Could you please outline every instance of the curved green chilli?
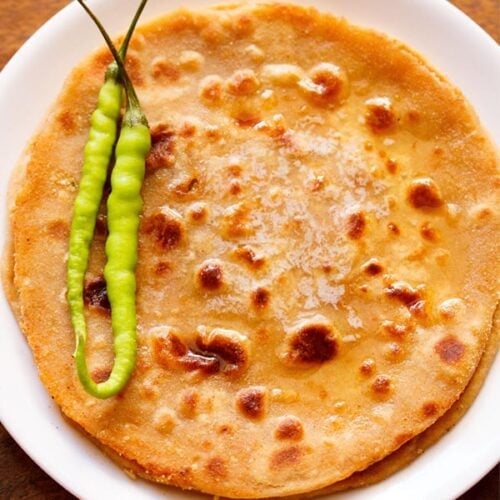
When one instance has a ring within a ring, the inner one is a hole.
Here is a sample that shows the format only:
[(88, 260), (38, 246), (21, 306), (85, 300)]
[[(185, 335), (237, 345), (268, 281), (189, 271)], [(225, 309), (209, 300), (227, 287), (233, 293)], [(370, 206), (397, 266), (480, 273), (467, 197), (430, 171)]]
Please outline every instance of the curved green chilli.
[[(121, 111), (123, 87), (120, 81), (119, 65), (114, 60), (107, 68), (104, 83), (99, 92), (97, 107), (91, 117), (91, 125), (88, 140), (84, 150), (84, 160), (79, 190), (74, 205), (70, 236), (67, 270), (67, 297), (70, 308), (71, 318), (76, 338), (75, 358), (80, 379), (85, 378), (84, 372), (88, 376), (87, 367), (83, 368), (78, 360), (79, 353), (84, 352), (87, 334), (84, 314), (83, 293), (83, 282), (88, 263), (90, 247), (94, 232), (97, 214), (101, 201), (104, 184), (106, 180), (108, 167), (117, 135), (117, 123)], [(121, 57), (125, 56), (132, 33), (147, 0), (142, 0), (136, 12), (120, 49)], [(99, 397), (106, 397), (118, 392), (119, 388), (106, 395), (93, 394)], [(88, 384), (82, 382), (86, 390)]]
[(142, 201), (140, 194), (145, 170), (145, 158), (151, 146), (149, 127), (138, 100), (120, 57), (108, 36), (94, 15), (82, 1), (78, 0), (94, 21), (103, 35), (117, 63), (125, 89), (127, 98), (127, 106), (115, 152), (116, 161), (111, 176), (111, 192), (107, 204), (108, 237), (105, 248), (107, 260), (104, 271), (108, 296), (111, 306), (111, 315), (114, 340), (115, 361), (108, 380), (98, 383), (93, 381), (88, 371), (85, 354), (86, 336), (78, 336), (75, 357), (78, 375), (83, 386), (91, 394), (100, 398), (105, 398), (115, 395), (125, 386), (135, 366), (136, 354), (136, 313), (135, 300), (136, 288), (135, 269), (137, 261), (137, 238)]

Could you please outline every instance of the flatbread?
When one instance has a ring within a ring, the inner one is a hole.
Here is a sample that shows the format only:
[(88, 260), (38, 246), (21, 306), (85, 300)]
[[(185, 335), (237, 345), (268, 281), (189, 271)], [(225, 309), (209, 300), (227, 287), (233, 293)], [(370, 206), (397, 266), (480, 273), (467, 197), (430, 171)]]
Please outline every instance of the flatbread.
[[(19, 320), (32, 348), (42, 381), (65, 414), (124, 461), (134, 463), (152, 480), (225, 496), (258, 498), (305, 493), (339, 481), (383, 458), (432, 425), (458, 399), (475, 370), (487, 342), (497, 298), (498, 156), (462, 95), (414, 53), (396, 41), (312, 9), (280, 4), (233, 5), (197, 11), (179, 10), (138, 29), (127, 64), (153, 131), (153, 149), (147, 163), (138, 269), (138, 365), (129, 385), (118, 397), (103, 401), (88, 396), (78, 383), (72, 358), (74, 343), (65, 296), (65, 264), (72, 205), (76, 193), (89, 119), (109, 56), (101, 49), (75, 68), (27, 154), (25, 179), (17, 191), (12, 217), (14, 274)], [(102, 280), (104, 231), (100, 217), (87, 279), (88, 360), (96, 380), (105, 379), (112, 364), (111, 333)]]

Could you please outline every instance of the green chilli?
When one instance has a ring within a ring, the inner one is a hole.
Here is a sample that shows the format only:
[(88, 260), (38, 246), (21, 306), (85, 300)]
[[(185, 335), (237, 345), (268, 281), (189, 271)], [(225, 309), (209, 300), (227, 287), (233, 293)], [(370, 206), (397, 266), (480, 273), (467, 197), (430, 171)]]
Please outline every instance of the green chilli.
[[(79, 192), (75, 201), (71, 230), (68, 263), (68, 300), (76, 338), (75, 359), (78, 376), (86, 391), (98, 398), (108, 398), (118, 393), (126, 384), (135, 366), (136, 351), (135, 270), (137, 259), (137, 234), (142, 203), (140, 192), (144, 175), (145, 157), (150, 149), (150, 136), (148, 124), (122, 63), (132, 33), (147, 0), (142, 0), (118, 54), (105, 32), (105, 38), (115, 59), (106, 72), (105, 82), (99, 93), (98, 105), (92, 116), (89, 137), (84, 153), (84, 163)], [(87, 332), (85, 322), (83, 299), (83, 282), (88, 263), (89, 251), (108, 167), (116, 139), (118, 118), (121, 110), (123, 88), (120, 79), (123, 84), (127, 99), (127, 106), (115, 152), (116, 161), (111, 174), (112, 190), (107, 203), (107, 220), (109, 234), (106, 243), (107, 261), (104, 272), (109, 300), (111, 305), (115, 360), (110, 376), (106, 381), (99, 383), (93, 381), (88, 371), (85, 354)], [(78, 0), (94, 21), (99, 23), (82, 0)], [(102, 33), (104, 28), (98, 24)]]

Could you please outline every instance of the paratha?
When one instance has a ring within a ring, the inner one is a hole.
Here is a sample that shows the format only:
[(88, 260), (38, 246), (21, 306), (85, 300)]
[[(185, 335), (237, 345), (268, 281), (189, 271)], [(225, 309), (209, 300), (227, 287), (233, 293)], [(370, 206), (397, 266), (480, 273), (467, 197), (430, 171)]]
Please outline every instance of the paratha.
[[(65, 295), (65, 263), (70, 219), (91, 112), (109, 55), (102, 48), (75, 68), (25, 157), (26, 172), (16, 191), (12, 213), (13, 271), (19, 321), (32, 349), (43, 382), (64, 413), (119, 458), (136, 465), (152, 480), (231, 497), (264, 497), (306, 493), (341, 480), (379, 460), (428, 428), (456, 402), (475, 370), (486, 345), (497, 300), (498, 156), (463, 96), (421, 58), (399, 42), (309, 8), (278, 4), (231, 5), (197, 11), (179, 10), (139, 28), (126, 63), (152, 128), (153, 148), (147, 163), (138, 269), (138, 366), (127, 388), (116, 398), (102, 402), (85, 394), (76, 377), (72, 357), (74, 343)], [(105, 213), (102, 209), (87, 278), (88, 358), (95, 380), (107, 378), (112, 362), (111, 335), (102, 270), (104, 262)]]

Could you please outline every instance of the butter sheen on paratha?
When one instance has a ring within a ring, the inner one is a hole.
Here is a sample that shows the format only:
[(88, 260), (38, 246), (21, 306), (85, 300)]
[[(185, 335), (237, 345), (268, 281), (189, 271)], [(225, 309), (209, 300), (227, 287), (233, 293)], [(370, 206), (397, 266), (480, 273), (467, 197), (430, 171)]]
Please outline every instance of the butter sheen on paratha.
[[(140, 28), (133, 42), (128, 63), (140, 99), (152, 127), (154, 144), (144, 185), (138, 277), (138, 368), (120, 397), (101, 402), (87, 395), (78, 383), (71, 357), (74, 343), (65, 296), (65, 263), (71, 208), (77, 189), (89, 118), (109, 56), (102, 50), (89, 57), (73, 71), (49, 116), (30, 147), (24, 183), (18, 188), (12, 215), (14, 273), (19, 319), (32, 349), (44, 384), (66, 415), (121, 458), (134, 463), (152, 480), (232, 497), (266, 497), (307, 492), (341, 480), (383, 458), (430, 426), (457, 400), (475, 370), (487, 341), (496, 301), (498, 160), (495, 152), (462, 95), (402, 44), (314, 10), (294, 6), (257, 4), (194, 11), (180, 10)], [(110, 323), (102, 296), (103, 243), (106, 235), (100, 218), (87, 279), (88, 359), (95, 378), (106, 378), (112, 363)]]

